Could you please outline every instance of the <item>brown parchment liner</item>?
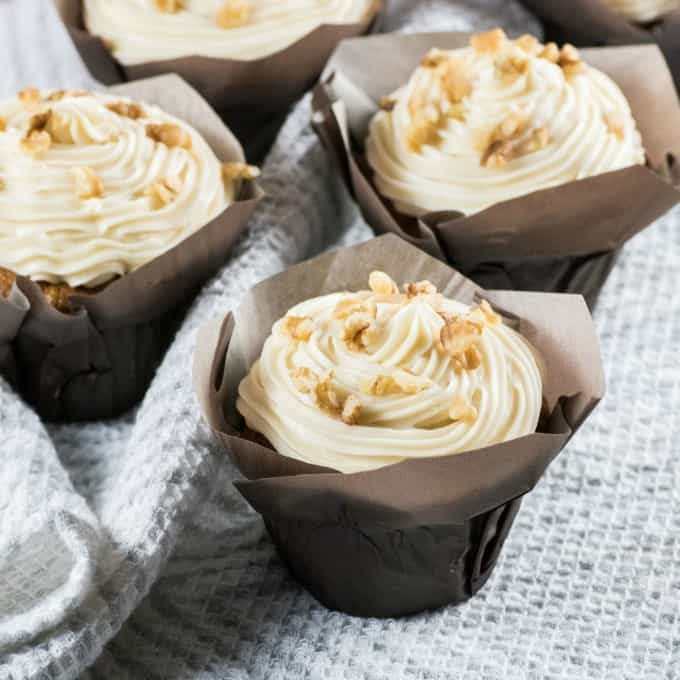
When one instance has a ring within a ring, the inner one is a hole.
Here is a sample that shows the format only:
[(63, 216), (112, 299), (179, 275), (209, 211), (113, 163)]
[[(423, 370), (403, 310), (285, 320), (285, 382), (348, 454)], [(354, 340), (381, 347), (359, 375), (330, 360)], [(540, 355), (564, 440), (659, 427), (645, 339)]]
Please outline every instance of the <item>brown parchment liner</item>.
[(375, 11), (362, 22), (347, 24), (324, 24), (284, 50), (264, 58), (248, 61), (194, 56), (125, 66), (117, 62), (100, 38), (88, 33), (83, 23), (82, 0), (54, 0), (59, 14), (83, 60), (93, 76), (102, 83), (109, 84), (140, 79), (167, 73), (177, 73), (201, 93), (247, 146), (254, 137), (271, 126), (276, 127), (277, 114), (282, 113), (314, 84), (333, 50), (341, 40), (366, 33), (377, 23), (382, 9), (382, 0), (375, 0)]
[(645, 43), (656, 43), (662, 50), (675, 80), (676, 87), (680, 88), (680, 9), (675, 10), (646, 25), (635, 24), (612, 9), (600, 0), (522, 0), (523, 4), (535, 14), (544, 24), (546, 36), (550, 39), (562, 42), (568, 41), (581, 46), (627, 45)]
[[(96, 294), (74, 295), (71, 299), (77, 309), (73, 314), (64, 314), (49, 304), (37, 284), (19, 275), (7, 299), (0, 296), (0, 373), (16, 386), (29, 403), (46, 419), (68, 421), (107, 418), (120, 414), (142, 398), (188, 304), (203, 284), (224, 262), (231, 246), (243, 230), (262, 192), (255, 183), (245, 182), (238, 200), (211, 222), (166, 253), (143, 267), (118, 279)], [(245, 160), (240, 144), (206, 102), (178, 76), (170, 75), (113, 87), (108, 90), (139, 101), (157, 105), (191, 125), (201, 133), (220, 159), (226, 161)]]
[[(604, 395), (604, 380), (597, 338), (588, 309), (581, 296), (507, 291), (485, 291), (448, 266), (390, 233), (354, 247), (337, 250), (299, 265), (254, 287), (235, 313), (205, 326), (198, 336), (193, 379), (202, 410), (211, 427), (247, 480), (235, 484), (254, 509), (262, 514), (273, 539), (293, 574), (326, 606), (359, 616), (399, 616), (466, 600), (479, 590), (491, 573), (524, 494), (530, 490)], [(258, 357), (274, 322), (300, 301), (330, 292), (365, 289), (370, 271), (384, 270), (399, 282), (429, 279), (446, 295), (470, 303), (483, 296), (532, 343), (545, 361), (544, 416), (538, 432), (513, 441), (449, 457), (407, 461), (370, 472), (346, 474), (294, 460), (244, 437), (244, 424), (235, 407), (238, 384)]]
[(633, 236), (657, 219), (680, 200), (680, 193), (672, 184), (677, 181), (674, 158), (680, 147), (680, 108), (662, 55), (654, 45), (582, 50), (584, 60), (612, 76), (629, 100), (648, 155), (648, 167), (637, 166), (573, 182), (500, 203), (467, 217), (456, 211), (427, 214), (419, 220), (398, 214), (391, 202), (381, 197), (373, 185), (371, 172), (363, 157), (363, 147), (371, 118), (378, 109), (380, 99), (406, 82), (424, 54), (432, 47), (455, 48), (468, 45), (470, 33), (433, 33), (429, 34), (375, 36), (344, 41), (335, 52), (314, 95), (314, 127), (341, 170), (346, 183), (370, 226), (378, 233), (392, 232), (451, 264), (484, 287), (493, 288), (581, 293), (592, 306), (612, 267), (618, 249)]

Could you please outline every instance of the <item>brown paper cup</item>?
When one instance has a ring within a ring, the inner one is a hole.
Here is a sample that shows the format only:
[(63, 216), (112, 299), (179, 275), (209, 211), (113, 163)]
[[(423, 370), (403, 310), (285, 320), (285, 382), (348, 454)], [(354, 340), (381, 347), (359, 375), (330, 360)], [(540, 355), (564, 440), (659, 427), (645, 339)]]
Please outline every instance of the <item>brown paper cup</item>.
[(584, 60), (609, 74), (620, 86), (631, 104), (648, 156), (648, 167), (633, 167), (566, 184), (497, 204), (475, 214), (464, 217), (453, 204), (449, 213), (431, 213), (418, 220), (401, 215), (375, 189), (370, 172), (362, 158), (368, 126), (382, 98), (405, 82), (430, 47), (455, 48), (469, 44), (469, 33), (430, 34), (376, 36), (345, 41), (335, 52), (314, 95), (314, 127), (341, 171), (367, 222), (378, 233), (392, 232), (451, 264), (486, 288), (492, 288), (581, 293), (592, 306), (613, 265), (618, 250), (629, 239), (661, 216), (680, 200), (680, 192), (674, 188), (675, 155), (680, 148), (680, 109), (664, 59), (655, 45), (583, 50)]
[[(440, 261), (390, 234), (354, 247), (338, 250), (297, 266), (254, 287), (234, 314), (204, 327), (198, 337), (193, 376), (201, 408), (209, 424), (247, 480), (236, 483), (237, 488), (264, 520), (283, 558), (294, 575), (326, 606), (359, 616), (395, 617), (466, 600), (478, 591), (490, 576), (522, 500), (603, 396), (604, 380), (596, 335), (588, 309), (580, 296), (502, 291), (485, 291)], [(371, 270), (384, 270), (399, 282), (429, 279), (446, 295), (470, 303), (483, 296), (539, 350), (548, 371), (544, 387), (545, 415), (536, 433), (502, 444), (447, 457), (407, 461), (370, 472), (346, 474), (294, 460), (244, 437), (244, 424), (235, 407), (239, 383), (259, 355), (273, 323), (297, 303), (317, 295), (365, 288)]]
[[(88, 420), (113, 417), (125, 411), (142, 398), (188, 304), (201, 287), (222, 265), (231, 246), (243, 230), (262, 192), (254, 183), (246, 183), (239, 199), (211, 222), (170, 251), (139, 269), (115, 281), (96, 294), (71, 297), (78, 310), (72, 314), (64, 314), (49, 304), (37, 284), (19, 275), (10, 295), (0, 299), (0, 373), (11, 381), (43, 418), (58, 421)], [(178, 76), (170, 75), (115, 87), (110, 90), (143, 102), (155, 104), (193, 126), (204, 136), (219, 158), (228, 161), (245, 160), (240, 144), (206, 102)]]
[(381, 0), (376, 0), (376, 11), (364, 21), (351, 24), (323, 25), (283, 51), (261, 59), (250, 61), (210, 58), (197, 56), (125, 66), (117, 62), (99, 38), (88, 33), (83, 25), (82, 0), (54, 0), (58, 11), (80, 55), (93, 76), (106, 85), (169, 73), (177, 73), (198, 90), (224, 119), (244, 143), (254, 138), (261, 129), (271, 127), (273, 121), (314, 84), (333, 50), (341, 40), (366, 33), (376, 21), (381, 8)]
[(550, 39), (560, 42), (571, 42), (578, 45), (589, 46), (625, 45), (655, 42), (662, 50), (667, 60), (677, 87), (680, 88), (680, 10), (675, 10), (649, 25), (636, 25), (612, 9), (601, 0), (571, 0), (567, 3), (562, 0), (522, 0), (524, 5), (529, 9), (544, 23), (546, 34)]

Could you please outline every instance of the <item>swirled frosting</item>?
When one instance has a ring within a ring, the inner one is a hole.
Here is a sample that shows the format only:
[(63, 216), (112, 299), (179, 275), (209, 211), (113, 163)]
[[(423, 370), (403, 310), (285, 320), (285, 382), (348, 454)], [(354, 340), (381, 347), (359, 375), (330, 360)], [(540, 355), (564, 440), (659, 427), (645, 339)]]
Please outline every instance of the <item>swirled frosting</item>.
[(486, 303), (476, 309), (442, 296), (427, 281), (408, 285), (402, 294), (385, 273), (373, 272), (370, 291), (331, 294), (302, 302), (275, 324), (259, 358), (240, 385), (237, 407), (250, 429), (263, 435), (282, 455), (349, 473), (373, 469), (408, 459), (447, 456), (516, 438), (536, 431), (542, 402), (542, 378), (532, 349), (522, 336), (505, 325)]
[(234, 200), (236, 183), (223, 177), (224, 168), (206, 141), (194, 129), (155, 106), (141, 106), (119, 96), (78, 92), (46, 93), (32, 89), (0, 104), (0, 266), (39, 281), (81, 287), (96, 287), (140, 267), (174, 247), (216, 217)]
[(616, 11), (632, 21), (638, 23), (645, 23), (653, 21), (672, 11), (680, 6), (680, 0), (604, 0), (606, 4)]
[(377, 12), (377, 0), (233, 0), (105, 0), (84, 0), (85, 22), (88, 31), (105, 39), (112, 45), (114, 56), (125, 65), (191, 56), (244, 60), (254, 60), (282, 51), (323, 24), (347, 24), (361, 21)]
[(583, 63), (574, 47), (567, 45), (561, 50), (553, 43), (543, 46), (529, 35), (512, 42), (499, 30), (473, 37), (469, 47), (449, 51), (431, 50), (405, 86), (381, 103), (383, 108), (372, 119), (365, 149), (378, 191), (393, 203), (399, 212), (414, 216), (438, 210), (456, 210), (470, 215), (496, 203), (568, 182), (646, 162), (641, 139), (627, 101), (618, 86), (605, 74)]

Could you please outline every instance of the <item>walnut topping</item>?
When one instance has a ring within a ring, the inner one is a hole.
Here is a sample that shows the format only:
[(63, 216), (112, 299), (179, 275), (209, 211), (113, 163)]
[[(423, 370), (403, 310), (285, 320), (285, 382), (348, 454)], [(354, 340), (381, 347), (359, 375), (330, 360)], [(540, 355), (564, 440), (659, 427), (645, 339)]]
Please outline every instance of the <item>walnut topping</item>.
[(183, 185), (181, 177), (175, 175), (163, 178), (146, 188), (143, 194), (151, 198), (152, 208), (155, 210), (161, 209), (174, 201), (181, 192)]
[(578, 50), (573, 45), (566, 43), (560, 51), (558, 62), (557, 62), (562, 69), (566, 78), (568, 79), (583, 72), (585, 69), (585, 65), (581, 60)]
[(190, 134), (178, 125), (171, 123), (165, 123), (163, 124), (147, 124), (146, 131), (147, 136), (156, 142), (162, 143), (169, 147), (180, 147), (189, 150), (193, 147)]
[(395, 295), (399, 293), (399, 289), (396, 283), (392, 280), (390, 276), (381, 271), (372, 271), (369, 277), (369, 288), (375, 293), (379, 295)]
[(107, 104), (106, 108), (112, 112), (120, 116), (135, 120), (146, 117), (145, 109), (140, 105), (136, 103), (125, 102), (121, 101)]
[(225, 29), (235, 28), (244, 25), (248, 22), (253, 11), (252, 3), (248, 0), (227, 0), (218, 11), (215, 20), (219, 27)]
[(464, 370), (475, 370), (481, 363), (481, 355), (475, 343), (480, 340), (483, 330), (483, 324), (465, 317), (457, 317), (453, 318), (447, 318), (440, 332), (440, 341), (443, 349), (452, 359), (456, 368)]
[(35, 154), (46, 152), (51, 147), (52, 141), (52, 137), (47, 129), (50, 123), (53, 111), (49, 110), (45, 112), (35, 114), (30, 118), (28, 130), (21, 141), (21, 146), (24, 151), (28, 153)]
[(374, 318), (370, 314), (363, 312), (355, 312), (346, 319), (344, 324), (342, 338), (350, 350), (357, 352), (364, 350), (374, 340), (377, 329)]
[(495, 63), (495, 68), (498, 76), (503, 84), (508, 85), (512, 85), (522, 76), (528, 72), (530, 62), (527, 58), (521, 57), (511, 54), (507, 54), (498, 58)]
[(435, 295), (437, 292), (437, 288), (430, 282), (426, 280), (415, 282), (405, 284), (404, 291), (409, 299), (421, 295)]
[(78, 197), (83, 200), (101, 197), (104, 192), (103, 183), (101, 179), (91, 167), (81, 166), (72, 169), (75, 179), (75, 187)]
[(449, 410), (449, 417), (454, 421), (462, 421), (473, 422), (477, 419), (478, 413), (477, 409), (464, 395), (458, 394), (454, 400)]
[(441, 85), (449, 100), (453, 104), (460, 103), (472, 90), (472, 84), (467, 74), (467, 70), (465, 64), (459, 59), (453, 58), (449, 58), (438, 68)]
[(0, 132), (4, 132), (6, 129), (6, 122), (1, 116), (0, 118)]
[(542, 50), (539, 54), (539, 57), (556, 64), (558, 63), (560, 56), (560, 52), (559, 48), (557, 44), (553, 42), (550, 42), (545, 44)]
[(493, 310), (491, 306), (487, 300), (483, 300), (477, 309), (481, 312), (485, 322), (489, 325), (496, 325), (501, 323), (501, 317)]
[(19, 101), (26, 110), (30, 110), (36, 108), (42, 101), (40, 90), (34, 87), (30, 87), (19, 92), (18, 95)]
[(306, 367), (299, 367), (294, 369), (291, 375), (295, 387), (301, 392), (306, 394), (310, 394), (314, 392), (318, 383), (318, 376), (310, 369)]
[(529, 120), (524, 114), (517, 112), (512, 112), (484, 139), (482, 144), (483, 150), (480, 164), (485, 167), (500, 168), (504, 166), (510, 161), (521, 156), (538, 151), (546, 147), (550, 140), (549, 130), (543, 126), (529, 130)]
[(543, 47), (536, 37), (530, 34), (524, 34), (514, 41), (515, 45), (532, 56), (536, 56), (540, 53)]
[(333, 385), (333, 379), (334, 375), (332, 370), (328, 370), (324, 376), (317, 382), (314, 393), (316, 402), (320, 409), (334, 416), (338, 416), (342, 411), (342, 403)]
[(391, 376), (385, 375), (377, 375), (366, 381), (362, 386), (362, 391), (369, 395), (378, 396), (383, 396), (393, 390), (395, 384)]
[(603, 115), (604, 121), (609, 132), (615, 136), (618, 140), (623, 140), (625, 136), (625, 123), (623, 117), (614, 112), (608, 112)]
[(423, 376), (418, 376), (406, 370), (400, 369), (395, 369), (391, 374), (387, 375), (382, 374), (376, 375), (365, 381), (362, 387), (362, 391), (369, 395), (376, 396), (394, 395), (405, 394), (409, 395), (416, 394), (432, 386), (433, 382), (429, 379)]
[(222, 173), (224, 181), (248, 180), (252, 181), (261, 175), (258, 167), (237, 161), (235, 162), (226, 162), (222, 164)]
[(13, 286), (16, 279), (16, 275), (12, 272), (4, 268), (0, 267), (0, 297), (7, 297), (9, 294)]
[(79, 97), (88, 96), (91, 94), (84, 90), (65, 90), (57, 90), (51, 93), (46, 99), (46, 101), (51, 102), (57, 102), (69, 97)]
[(380, 109), (387, 112), (391, 112), (394, 108), (397, 102), (394, 98), (383, 96), (380, 100), (379, 105)]
[(173, 14), (179, 12), (183, 7), (183, 0), (155, 0), (156, 7), (160, 12)]
[(437, 106), (431, 105), (422, 110), (419, 110), (414, 113), (410, 124), (406, 131), (405, 142), (408, 148), (415, 152), (419, 151), (424, 145), (435, 145), (439, 140), (439, 131), (445, 118), (441, 111)]
[(355, 425), (358, 421), (361, 410), (361, 401), (354, 395), (349, 395), (346, 399), (342, 408), (341, 414), (341, 418), (344, 423), (348, 425)]
[(374, 300), (368, 300), (364, 302), (356, 298), (343, 298), (335, 307), (333, 313), (333, 318), (340, 320), (346, 319), (356, 313), (363, 313), (375, 319), (377, 316), (377, 306)]
[(472, 36), (470, 42), (471, 47), (480, 52), (494, 52), (498, 51), (508, 38), (502, 29), (498, 28), (490, 31), (477, 34)]
[(283, 322), (282, 329), (284, 334), (295, 341), (300, 342), (305, 342), (309, 340), (314, 330), (314, 323), (311, 318), (307, 317), (290, 316), (286, 316)]

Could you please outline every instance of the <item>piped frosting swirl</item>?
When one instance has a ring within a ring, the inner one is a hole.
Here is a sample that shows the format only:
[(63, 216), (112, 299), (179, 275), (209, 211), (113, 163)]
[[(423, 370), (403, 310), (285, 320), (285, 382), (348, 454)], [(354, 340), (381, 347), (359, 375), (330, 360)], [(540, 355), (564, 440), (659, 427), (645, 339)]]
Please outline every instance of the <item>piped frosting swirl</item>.
[(447, 51), (434, 49), (424, 59), (407, 84), (385, 100), (371, 123), (365, 150), (377, 189), (403, 214), (415, 216), (439, 210), (457, 210), (469, 215), (497, 203), (561, 184), (646, 162), (641, 139), (629, 106), (619, 87), (604, 73), (583, 63), (576, 49), (568, 45), (560, 49), (553, 43), (542, 45), (530, 35), (511, 42), (501, 30), (473, 36), (470, 47)]
[(324, 24), (347, 24), (360, 22), (376, 13), (379, 6), (375, 0), (246, 0), (84, 0), (85, 25), (90, 33), (101, 37), (110, 44), (115, 57), (124, 65), (194, 56), (243, 60), (255, 60), (283, 50)]
[(348, 473), (374, 469), (408, 459), (447, 456), (516, 438), (536, 431), (542, 403), (542, 377), (532, 348), (522, 336), (504, 324), (486, 302), (475, 308), (444, 297), (427, 281), (406, 285), (403, 294), (386, 274), (375, 271), (371, 276), (371, 290), (327, 295), (302, 302), (275, 324), (259, 358), (240, 384), (237, 407), (250, 429), (263, 435), (281, 455)]
[(235, 199), (239, 184), (233, 163), (223, 166), (202, 136), (188, 125), (154, 106), (141, 105), (119, 96), (81, 92), (42, 92), (31, 88), (0, 105), (0, 266), (39, 281), (78, 287), (98, 287), (141, 266), (163, 254), (218, 216)]

